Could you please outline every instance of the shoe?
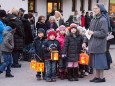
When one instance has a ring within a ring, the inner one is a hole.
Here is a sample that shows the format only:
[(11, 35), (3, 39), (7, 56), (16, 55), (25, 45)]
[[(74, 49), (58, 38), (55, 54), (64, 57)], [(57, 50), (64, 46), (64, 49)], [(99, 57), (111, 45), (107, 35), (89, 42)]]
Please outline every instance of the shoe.
[(79, 77), (80, 78), (84, 78), (84, 75), (80, 74)]
[(38, 81), (42, 79), (40, 77), (36, 77)]
[(10, 66), (13, 68), (21, 68), (21, 64), (17, 64), (15, 65)]
[(12, 77), (10, 78), (15, 77), (11, 74), (6, 74), (5, 77), (10, 77), (8, 78)]
[(69, 78), (68, 81), (74, 81), (74, 79), (73, 78)]
[(46, 82), (52, 82), (52, 79), (48, 78), (50, 79), (46, 79)]
[(0, 71), (0, 74), (4, 72)]
[(90, 80), (90, 82), (94, 82), (100, 78), (95, 78), (97, 77), (93, 78), (94, 79)]
[(105, 78), (101, 79), (102, 78), (98, 78), (98, 79), (94, 81), (95, 83), (106, 82)]
[(75, 80), (73, 81), (79, 81), (77, 77), (73, 79)]
[(52, 79), (52, 82), (56, 82), (56, 79)]

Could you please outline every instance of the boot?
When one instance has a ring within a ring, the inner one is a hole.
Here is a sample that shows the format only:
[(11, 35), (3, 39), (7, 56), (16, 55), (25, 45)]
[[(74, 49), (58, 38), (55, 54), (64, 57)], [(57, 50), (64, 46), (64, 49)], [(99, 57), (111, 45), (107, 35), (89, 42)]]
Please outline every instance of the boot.
[(78, 68), (74, 68), (74, 76), (73, 74), (74, 78), (74, 81), (78, 81)]
[(73, 81), (73, 68), (68, 68), (68, 81)]
[(15, 77), (11, 74), (6, 74), (5, 77), (9, 77), (10, 78)]
[(64, 80), (65, 76), (65, 72), (64, 69), (60, 69), (59, 74), (60, 79), (63, 80)]

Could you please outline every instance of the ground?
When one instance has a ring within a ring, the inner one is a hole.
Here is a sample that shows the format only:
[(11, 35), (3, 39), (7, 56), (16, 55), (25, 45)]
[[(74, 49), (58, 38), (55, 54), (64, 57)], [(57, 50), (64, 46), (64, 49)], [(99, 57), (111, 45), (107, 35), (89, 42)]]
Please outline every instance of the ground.
[(36, 74), (36, 72), (30, 69), (29, 64), (29, 62), (25, 62), (21, 61), (20, 63), (22, 64), (22, 68), (12, 68), (12, 74), (16, 77), (12, 78), (5, 78), (5, 73), (1, 74), (0, 75), (0, 86), (55, 86), (53, 85), (58, 86), (71, 86), (69, 85), (74, 86), (98, 86), (96, 85), (101, 86), (115, 86), (115, 45), (112, 45), (110, 50), (113, 60), (113, 64), (112, 62), (111, 68), (112, 69), (108, 70), (105, 71), (106, 81), (105, 83), (92, 83), (88, 81), (93, 78), (93, 75), (90, 75), (82, 79), (78, 79), (80, 80), (78, 81), (69, 82), (68, 80), (59, 80), (59, 79), (55, 82), (45, 82), (44, 80), (40, 81), (37, 81), (35, 76)]

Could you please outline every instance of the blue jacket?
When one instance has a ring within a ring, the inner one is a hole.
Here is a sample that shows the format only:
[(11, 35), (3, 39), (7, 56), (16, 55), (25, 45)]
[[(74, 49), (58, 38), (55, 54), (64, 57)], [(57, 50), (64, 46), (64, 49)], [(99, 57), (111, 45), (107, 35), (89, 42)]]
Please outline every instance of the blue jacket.
[(0, 45), (2, 42), (2, 34), (5, 27), (5, 26), (0, 18)]

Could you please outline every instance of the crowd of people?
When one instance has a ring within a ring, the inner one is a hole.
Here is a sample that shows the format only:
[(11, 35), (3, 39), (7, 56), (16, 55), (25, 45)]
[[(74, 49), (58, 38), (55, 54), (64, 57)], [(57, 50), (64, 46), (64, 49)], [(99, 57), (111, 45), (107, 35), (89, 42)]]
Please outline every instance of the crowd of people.
[[(12, 10), (7, 12), (7, 14), (5, 10), (1, 9), (0, 10), (0, 60), (1, 58), (0, 67), (0, 73), (3, 73), (3, 71), (6, 71), (6, 77), (14, 77), (11, 73), (11, 67), (15, 68), (19, 68), (22, 66), (19, 62), (20, 56), (22, 56), (21, 60), (27, 61), (31, 62), (31, 57), (30, 53), (35, 53), (41, 58), (36, 58), (37, 62), (41, 62), (40, 61), (44, 62), (45, 66), (45, 70), (43, 74), (43, 79), (47, 81), (48, 82), (55, 82), (58, 76), (61, 80), (66, 79), (70, 81), (78, 81), (80, 77), (81, 78), (84, 78), (86, 75), (95, 73), (92, 71), (96, 70), (95, 75), (93, 79), (89, 81), (97, 83), (102, 82), (106, 82), (106, 80), (104, 76), (104, 70), (110, 69), (110, 64), (112, 63), (112, 59), (110, 54), (109, 52), (109, 48), (110, 44), (108, 39), (107, 41), (107, 36), (108, 32), (113, 31), (114, 33), (115, 23), (113, 20), (114, 18), (110, 19), (108, 14), (103, 4), (96, 4), (94, 7), (94, 16), (92, 11), (89, 16), (89, 13), (87, 11), (85, 16), (84, 13), (86, 12), (82, 11), (81, 17), (78, 13), (78, 11), (75, 11), (75, 14), (70, 16), (68, 20), (65, 23), (62, 14), (58, 11), (54, 11), (50, 14), (48, 16), (46, 20), (44, 15), (39, 16), (38, 20), (35, 24), (35, 18), (32, 13), (24, 14), (25, 10), (22, 8), (18, 9), (16, 8), (12, 8)], [(82, 51), (83, 50), (87, 51), (87, 55), (88, 53), (90, 58), (89, 61), (89, 65), (85, 65), (79, 64), (79, 58)], [(59, 56), (59, 60), (57, 61), (51, 59), (51, 51), (52, 51), (54, 50), (58, 51)], [(84, 32), (89, 29), (88, 34), (92, 37), (88, 40)], [(37, 72), (36, 76), (37, 80), (41, 80), (41, 73)], [(33, 52), (30, 52), (31, 48), (33, 48)]]

